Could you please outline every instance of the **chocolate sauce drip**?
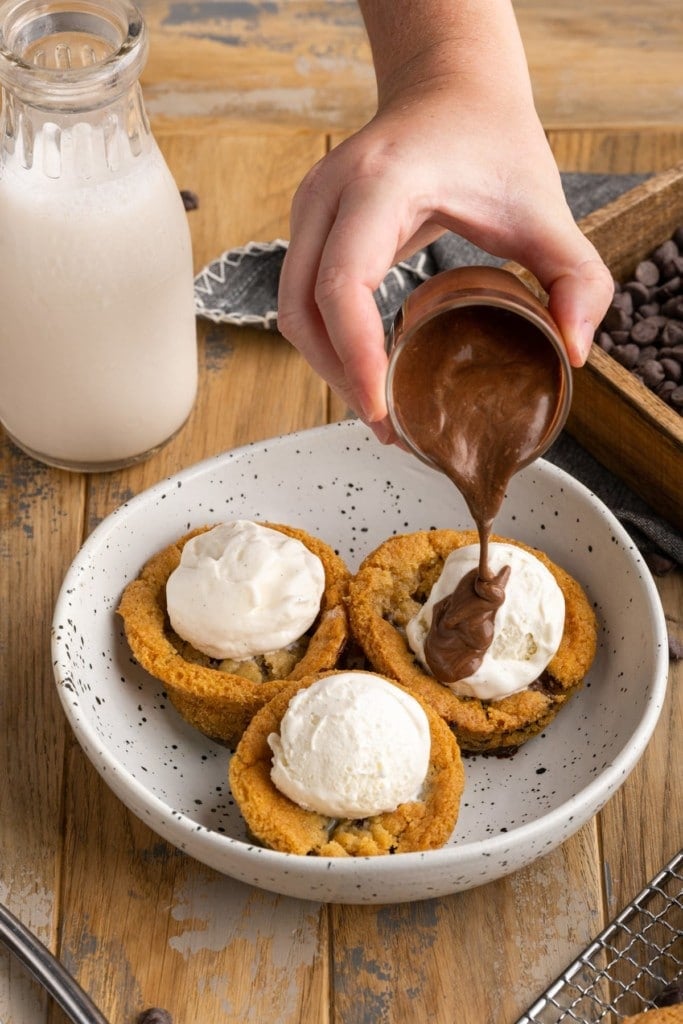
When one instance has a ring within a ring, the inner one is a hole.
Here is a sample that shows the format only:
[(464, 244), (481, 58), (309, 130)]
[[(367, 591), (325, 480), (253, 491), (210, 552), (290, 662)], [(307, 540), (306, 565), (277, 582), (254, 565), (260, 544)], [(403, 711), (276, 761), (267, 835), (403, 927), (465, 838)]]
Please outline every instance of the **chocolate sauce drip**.
[(509, 566), (492, 579), (488, 556), (489, 537), (511, 477), (538, 455), (554, 421), (563, 386), (558, 355), (544, 334), (533, 323), (502, 308), (475, 305), (449, 310), (430, 320), (414, 334), (395, 367), (393, 384), (396, 415), (420, 451), (450, 478), (463, 496), (476, 525), (480, 543), (479, 569), (463, 579), (454, 593), (437, 604), (425, 646), (426, 661), (438, 681), (450, 682), (467, 677), (479, 666), (493, 638), (495, 614), (503, 601)]
[(478, 569), (472, 570), (463, 577), (453, 592), (435, 605), (430, 629), (425, 642), (425, 655), (427, 663), (434, 676), (442, 682), (466, 678), (476, 671), (493, 639), (495, 614), (505, 599), (505, 587), (510, 574), (510, 566), (506, 566), (492, 579), (483, 579)]

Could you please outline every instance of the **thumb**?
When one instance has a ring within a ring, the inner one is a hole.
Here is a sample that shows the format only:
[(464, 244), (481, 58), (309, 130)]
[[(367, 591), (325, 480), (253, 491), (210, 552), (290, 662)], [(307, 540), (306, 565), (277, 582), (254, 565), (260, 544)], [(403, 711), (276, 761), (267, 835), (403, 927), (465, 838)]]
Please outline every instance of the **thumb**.
[(583, 365), (588, 358), (596, 330), (608, 308), (614, 293), (614, 284), (611, 273), (598, 256), (588, 259), (558, 276), (550, 286), (549, 295), (549, 312), (557, 324), (564, 340), (571, 365), (578, 367)]
[(552, 234), (552, 249), (543, 254), (536, 250), (534, 262), (538, 266), (529, 266), (548, 294), (548, 309), (563, 336), (571, 366), (581, 367), (588, 357), (595, 333), (608, 308), (614, 293), (614, 282), (611, 273), (592, 244), (572, 220), (564, 234)]

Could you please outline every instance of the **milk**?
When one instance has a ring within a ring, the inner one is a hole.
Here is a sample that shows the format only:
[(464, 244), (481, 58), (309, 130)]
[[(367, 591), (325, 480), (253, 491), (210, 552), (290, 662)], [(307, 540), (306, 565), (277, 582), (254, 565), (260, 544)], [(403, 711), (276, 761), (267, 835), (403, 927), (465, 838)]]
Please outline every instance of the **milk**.
[(0, 172), (0, 421), (19, 446), (46, 462), (74, 469), (112, 468), (144, 456), (170, 438), (183, 425), (194, 403), (197, 381), (196, 343), (191, 246), (186, 214), (176, 185), (154, 141), (148, 139), (143, 156), (128, 155), (121, 166), (88, 180), (88, 168), (51, 176), (49, 146), (34, 151), (30, 170), (10, 159)]

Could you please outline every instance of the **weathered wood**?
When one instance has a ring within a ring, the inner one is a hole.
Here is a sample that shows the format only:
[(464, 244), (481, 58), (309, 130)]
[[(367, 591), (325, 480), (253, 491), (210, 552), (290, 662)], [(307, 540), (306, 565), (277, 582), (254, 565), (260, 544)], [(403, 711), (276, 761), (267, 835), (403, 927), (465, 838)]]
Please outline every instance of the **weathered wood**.
[[(608, 803), (599, 816), (606, 877), (606, 904), (610, 919), (636, 896), (647, 882), (681, 849), (683, 836), (683, 774), (680, 751), (683, 728), (683, 659), (671, 661), (666, 700), (651, 742), (627, 783)], [(679, 570), (656, 580), (666, 615), (669, 632), (678, 644), (683, 644), (683, 575)]]
[(681, 126), (680, 85), (680, 54), (683, 47), (683, 21), (680, 10), (666, 0), (656, 0), (645, 5), (634, 0), (598, 0), (590, 3), (565, 0), (555, 3), (538, 0), (513, 0), (530, 69), (536, 104), (543, 123), (550, 128), (641, 128)]
[[(63, 770), (66, 723), (56, 694), (49, 655), (49, 632), (53, 606), (64, 573), (87, 532), (116, 505), (162, 477), (209, 454), (263, 437), (315, 425), (327, 419), (327, 390), (300, 357), (279, 335), (211, 326), (200, 329), (201, 390), (196, 409), (183, 431), (154, 459), (127, 472), (90, 479), (91, 500), (85, 508), (85, 478), (39, 466), (4, 441), (0, 450), (1, 604), (6, 621), (1, 640), (0, 738), (0, 898), (53, 949), (61, 933), (61, 954), (114, 1019), (129, 1020), (131, 997), (141, 991), (134, 964), (146, 964), (154, 945), (136, 920), (137, 903), (132, 901), (130, 917), (109, 914), (109, 872), (103, 874), (98, 844), (106, 839), (109, 858), (119, 865), (124, 892), (143, 890), (149, 863), (157, 863), (154, 885), (159, 889), (173, 855), (152, 856), (159, 843), (152, 833), (145, 833), (146, 850), (131, 859), (127, 836), (136, 826), (75, 749), (70, 750), (70, 778), (65, 791)], [(304, 171), (322, 154), (324, 141), (312, 135), (226, 137), (212, 130), (165, 138), (163, 128), (157, 134), (180, 186), (198, 191), (201, 206), (190, 215), (197, 269), (225, 248), (251, 240), (286, 235), (289, 198)], [(48, 1004), (39, 988), (4, 950), (0, 950), (0, 1020), (7, 1024), (44, 1020)], [(303, 977), (289, 964), (301, 990), (298, 1000), (316, 1004), (310, 1020), (320, 1019), (319, 963), (307, 950)], [(168, 905), (163, 899), (151, 917), (161, 963), (167, 943)], [(254, 942), (266, 949), (268, 925), (255, 923)], [(95, 806), (101, 806), (102, 828), (93, 826)], [(267, 404), (260, 399), (264, 378), (270, 382)], [(63, 918), (59, 898), (64, 887), (68, 911)], [(110, 955), (112, 967), (102, 972), (102, 953)], [(268, 920), (277, 918), (269, 906), (259, 912)], [(134, 948), (129, 952), (122, 937), (130, 932)], [(282, 946), (292, 927), (279, 938)]]
[(625, 126), (620, 128), (599, 127), (587, 129), (548, 130), (547, 134), (557, 162), (563, 171), (582, 171), (589, 170), (595, 173), (606, 173), (651, 174), (668, 170), (683, 160), (683, 130), (649, 128), (635, 129)]
[[(682, 666), (673, 664), (666, 708), (641, 763), (598, 817), (553, 853), (507, 879), (455, 897), (393, 907), (324, 907), (251, 889), (207, 869), (159, 839), (117, 800), (96, 773), (67, 728), (53, 685), (48, 629), (61, 578), (88, 532), (126, 498), (198, 459), (242, 443), (336, 419), (346, 412), (294, 350), (277, 335), (210, 325), (200, 327), (200, 392), (196, 409), (181, 433), (152, 460), (124, 472), (86, 478), (42, 467), (0, 442), (0, 898), (60, 955), (114, 1023), (131, 1024), (144, 1006), (162, 1005), (180, 1021), (279, 1021), (313, 1024), (427, 1020), (488, 1024), (514, 1019), (602, 926), (670, 856), (681, 838), (683, 811), (676, 739), (683, 724)], [(180, 186), (198, 193), (200, 208), (189, 213), (197, 270), (226, 247), (288, 235), (288, 202), (301, 177), (324, 151), (331, 132), (349, 133), (373, 110), (374, 87), (357, 7), (346, 0), (290, 0), (279, 5), (183, 4), (148, 0), (143, 5), (153, 32), (146, 82), (155, 129)], [(566, 170), (661, 171), (683, 158), (680, 104), (671, 98), (680, 86), (678, 25), (669, 30), (670, 3), (659, 0), (642, 8), (616, 0), (590, 5), (520, 1), (517, 8), (528, 47), (540, 109), (549, 128), (566, 123), (571, 130), (548, 132), (558, 160)], [(0, 1021), (4, 1024), (65, 1024), (34, 983), (0, 948)], [(672, 628), (681, 639), (681, 574), (657, 581)], [(225, 32), (230, 11), (236, 12), (237, 41), (209, 38)], [(639, 70), (660, 65), (643, 89), (629, 88)], [(602, 244), (622, 245), (621, 234), (605, 227)], [(263, 400), (263, 379), (276, 383)]]
[(432, 1021), (437, 1024), (493, 1024), (515, 1020), (602, 927), (601, 885), (595, 826), (592, 822), (555, 852), (510, 877), (468, 892), (436, 900), (382, 907), (333, 907), (333, 987), (336, 1015), (347, 1024), (372, 1024), (376, 1021)]
[[(63, 866), (61, 823), (66, 725), (53, 681), (49, 645), (53, 605), (64, 572), (83, 539), (83, 479), (47, 469), (22, 454), (3, 438), (0, 452), (0, 901), (45, 943), (54, 948), (58, 935), (60, 878)], [(5, 1024), (46, 1020), (46, 1001), (41, 990), (0, 945), (0, 1020)]]
[[(129, 814), (89, 766), (79, 748), (72, 747), (67, 765), (64, 829), (65, 857), (64, 899), (69, 911), (62, 921), (61, 956), (113, 1021), (130, 1021), (147, 1005), (164, 1005), (176, 1020), (244, 1020), (248, 1012), (265, 1021), (272, 1010), (273, 991), (278, 993), (278, 1021), (325, 1021), (327, 1002), (326, 912), (320, 906), (261, 893), (222, 877), (175, 851)], [(91, 528), (126, 498), (180, 468), (236, 445), (326, 422), (326, 389), (295, 350), (276, 334), (210, 325), (200, 327), (200, 394), (189, 422), (172, 442), (151, 460), (124, 471), (90, 477), (86, 520)], [(308, 166), (319, 156), (319, 141), (302, 133), (278, 142), (258, 134), (235, 138), (212, 131), (165, 134), (162, 129), (157, 135), (179, 186), (192, 188), (199, 197), (199, 208), (189, 213), (197, 269), (228, 247), (285, 233), (289, 195)]]
[[(152, 47), (144, 81), (150, 113), (169, 116), (216, 116), (242, 123), (281, 123), (348, 132), (365, 123), (374, 111), (376, 92), (368, 42), (355, 0), (282, 0), (276, 5), (247, 0), (237, 4), (208, 0), (201, 3), (179, 3), (172, 0), (143, 0), (141, 5), (150, 28)], [(514, 4), (529, 64), (537, 107), (543, 123), (550, 128), (682, 126), (680, 56), (683, 49), (683, 19), (672, 0), (652, 0), (646, 7), (631, 0), (600, 0), (596, 3), (517, 0)]]

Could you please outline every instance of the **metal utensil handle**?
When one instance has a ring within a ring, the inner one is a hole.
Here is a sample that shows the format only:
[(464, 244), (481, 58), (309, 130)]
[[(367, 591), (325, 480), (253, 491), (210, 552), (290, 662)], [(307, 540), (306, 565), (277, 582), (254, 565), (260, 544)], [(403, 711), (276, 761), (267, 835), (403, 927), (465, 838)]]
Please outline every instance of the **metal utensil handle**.
[(53, 956), (44, 944), (23, 925), (5, 906), (0, 903), (0, 939), (55, 1000), (75, 1024), (108, 1024), (106, 1019), (92, 1002), (89, 997), (61, 963)]

